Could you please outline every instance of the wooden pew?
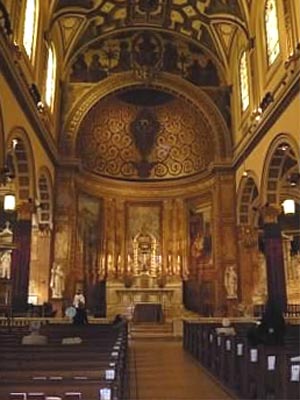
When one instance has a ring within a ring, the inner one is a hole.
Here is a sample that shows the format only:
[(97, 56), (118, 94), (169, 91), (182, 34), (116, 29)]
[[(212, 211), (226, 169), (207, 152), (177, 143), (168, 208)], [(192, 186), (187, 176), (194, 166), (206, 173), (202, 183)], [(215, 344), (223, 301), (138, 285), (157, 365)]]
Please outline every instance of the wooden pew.
[[(76, 390), (87, 400), (99, 399), (99, 390), (107, 388), (113, 392), (113, 398), (121, 399), (124, 388), (124, 376), (126, 371), (127, 351), (127, 329), (116, 330), (110, 326), (98, 328), (98, 327), (79, 329), (68, 327), (64, 328), (60, 326), (56, 329), (52, 326), (51, 328), (45, 326), (45, 332), (50, 339), (50, 344), (42, 346), (22, 345), (10, 345), (0, 346), (0, 350), (3, 356), (0, 362), (0, 371), (2, 379), (0, 381), (0, 399), (5, 392), (6, 398), (13, 396), (20, 396), (28, 400), (31, 392), (38, 391), (63, 398), (71, 398)], [(61, 338), (68, 336), (72, 337), (77, 335), (83, 338), (84, 343), (77, 345), (61, 345)], [(114, 380), (107, 380), (105, 375), (106, 369), (112, 369), (116, 372)], [(76, 379), (81, 371), (84, 371), (84, 379)], [(16, 340), (16, 332), (12, 332), (13, 341), (8, 340), (8, 344)], [(58, 375), (60, 379), (53, 379)], [(19, 339), (23, 335), (17, 335)]]

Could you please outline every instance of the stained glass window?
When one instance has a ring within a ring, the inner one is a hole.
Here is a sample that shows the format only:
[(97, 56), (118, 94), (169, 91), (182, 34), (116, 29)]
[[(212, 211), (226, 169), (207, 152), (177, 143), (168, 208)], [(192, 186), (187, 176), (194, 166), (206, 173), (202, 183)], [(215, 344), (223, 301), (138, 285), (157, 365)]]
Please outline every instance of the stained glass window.
[(245, 50), (242, 54), (240, 61), (239, 68), (240, 88), (241, 98), (242, 110), (244, 111), (248, 108), (249, 104), (249, 80), (248, 63), (247, 54)]
[(276, 0), (267, 0), (265, 6), (265, 23), (266, 43), (268, 63), (270, 65), (275, 61), (280, 52), (279, 37), (278, 18), (277, 13)]
[(23, 44), (26, 52), (29, 58), (32, 59), (36, 33), (37, 21), (37, 7), (36, 0), (27, 0), (26, 2), (24, 19), (23, 32)]
[(46, 79), (45, 88), (45, 99), (46, 103), (51, 110), (53, 108), (55, 92), (56, 76), (56, 61), (55, 50), (52, 44), (51, 46), (49, 46), (48, 54), (47, 67)]

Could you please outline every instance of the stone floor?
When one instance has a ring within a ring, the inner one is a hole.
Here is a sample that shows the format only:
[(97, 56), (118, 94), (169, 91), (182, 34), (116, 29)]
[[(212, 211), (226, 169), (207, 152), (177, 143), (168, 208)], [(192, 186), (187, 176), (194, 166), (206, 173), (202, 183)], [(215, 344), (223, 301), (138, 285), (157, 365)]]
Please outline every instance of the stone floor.
[(229, 393), (225, 392), (223, 388), (211, 377), (205, 371), (196, 360), (183, 350), (181, 341), (177, 340), (163, 339), (146, 339), (142, 340), (132, 340), (130, 343), (130, 392), (128, 396), (130, 400), (220, 400), (235, 399)]

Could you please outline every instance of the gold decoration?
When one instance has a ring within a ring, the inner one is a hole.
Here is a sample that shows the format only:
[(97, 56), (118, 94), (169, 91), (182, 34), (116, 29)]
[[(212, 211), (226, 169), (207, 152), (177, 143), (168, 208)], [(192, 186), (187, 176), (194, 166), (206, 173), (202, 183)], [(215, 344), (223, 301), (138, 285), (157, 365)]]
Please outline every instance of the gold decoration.
[[(149, 179), (166, 179), (182, 177), (197, 173), (204, 170), (213, 159), (214, 145), (212, 136), (208, 135), (209, 125), (206, 118), (189, 105), (182, 101), (175, 98), (166, 105), (157, 106), (153, 109), (160, 124), (153, 148), (148, 156), (148, 162), (153, 163), (153, 167), (149, 173)], [(78, 145), (81, 153), (84, 167), (88, 170), (99, 175), (127, 179), (138, 179), (139, 175), (134, 164), (141, 162), (141, 156), (135, 145), (130, 131), (132, 123), (140, 111), (140, 107), (134, 105), (126, 104), (115, 97), (102, 100), (87, 116), (81, 127)]]
[(275, 204), (268, 204), (263, 207), (262, 207), (260, 211), (264, 222), (265, 224), (272, 223), (277, 223), (278, 221), (278, 215), (282, 212), (281, 207)]
[(251, 226), (247, 225), (242, 225), (240, 226), (239, 227), (239, 234), (240, 240), (243, 246), (247, 248), (253, 247), (257, 246), (258, 240), (258, 238), (257, 229)]

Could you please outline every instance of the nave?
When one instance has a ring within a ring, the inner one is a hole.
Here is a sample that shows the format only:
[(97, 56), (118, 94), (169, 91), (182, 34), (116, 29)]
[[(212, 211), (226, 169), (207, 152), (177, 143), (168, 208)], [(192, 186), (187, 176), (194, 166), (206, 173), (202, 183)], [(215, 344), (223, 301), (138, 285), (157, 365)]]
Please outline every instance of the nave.
[(129, 345), (129, 351), (130, 357), (129, 370), (130, 380), (128, 400), (227, 400), (235, 398), (221, 387), (219, 383), (213, 378), (187, 353), (183, 349), (181, 340), (171, 340), (167, 338), (153, 339), (148, 339), (132, 340)]

